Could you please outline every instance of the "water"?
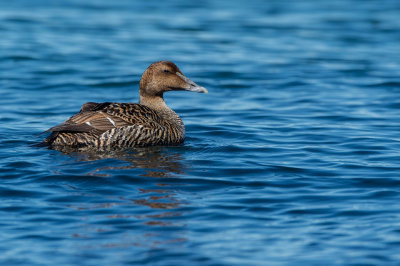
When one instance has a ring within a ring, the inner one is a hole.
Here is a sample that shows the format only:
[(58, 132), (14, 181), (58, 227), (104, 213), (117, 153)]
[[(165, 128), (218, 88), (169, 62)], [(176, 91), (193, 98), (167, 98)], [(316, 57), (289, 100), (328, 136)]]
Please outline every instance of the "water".
[[(400, 44), (400, 1), (240, 1), (77, 1), (16, 0), (0, 2), (0, 177), (0, 261), (2, 265), (359, 265), (398, 265), (400, 261), (400, 119)], [(150, 63), (164, 59), (174, 61), (188, 77), (209, 90), (209, 94), (171, 92), (166, 95), (166, 102), (180, 114), (186, 126), (187, 138), (183, 146), (145, 148), (109, 153), (67, 153), (30, 146), (45, 138), (40, 133), (64, 120), (79, 110), (82, 104), (89, 101), (137, 102), (139, 77)]]

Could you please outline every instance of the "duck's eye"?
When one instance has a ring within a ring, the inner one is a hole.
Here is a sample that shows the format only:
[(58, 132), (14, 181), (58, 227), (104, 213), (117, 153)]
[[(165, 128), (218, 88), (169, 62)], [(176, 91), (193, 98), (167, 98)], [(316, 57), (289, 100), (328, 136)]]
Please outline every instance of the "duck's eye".
[(170, 73), (170, 71), (166, 69), (165, 68), (163, 72), (166, 73)]

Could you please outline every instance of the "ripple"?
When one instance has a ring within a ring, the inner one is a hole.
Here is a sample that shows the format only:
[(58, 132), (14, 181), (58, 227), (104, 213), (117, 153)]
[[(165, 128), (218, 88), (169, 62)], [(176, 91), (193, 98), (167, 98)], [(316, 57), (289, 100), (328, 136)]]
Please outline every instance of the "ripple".
[(7, 61), (7, 60), (14, 61), (31, 61), (38, 60), (38, 58), (30, 55), (14, 55), (12, 56), (8, 56), (0, 57), (0, 59)]
[(3, 198), (15, 199), (16, 198), (33, 198), (39, 196), (43, 196), (43, 192), (39, 191), (28, 191), (11, 189), (7, 189), (3, 188), (2, 190), (1, 188), (1, 194)]

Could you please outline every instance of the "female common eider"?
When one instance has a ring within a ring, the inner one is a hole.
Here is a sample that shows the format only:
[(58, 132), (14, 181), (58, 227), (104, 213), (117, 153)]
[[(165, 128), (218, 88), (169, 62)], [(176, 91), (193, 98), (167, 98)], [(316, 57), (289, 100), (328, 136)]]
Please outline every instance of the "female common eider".
[(160, 145), (175, 145), (183, 142), (185, 135), (184, 125), (180, 117), (164, 103), (163, 92), (178, 90), (183, 90), (204, 93), (209, 93), (205, 88), (199, 86), (184, 75), (175, 64), (169, 61), (160, 61), (150, 65), (142, 75), (139, 87), (140, 97), (139, 104), (131, 103), (100, 103), (88, 102), (82, 106), (80, 112), (70, 118), (63, 123), (49, 129), (50, 135), (41, 144), (55, 148), (59, 147), (82, 148), (102, 148), (115, 147), (119, 148)]

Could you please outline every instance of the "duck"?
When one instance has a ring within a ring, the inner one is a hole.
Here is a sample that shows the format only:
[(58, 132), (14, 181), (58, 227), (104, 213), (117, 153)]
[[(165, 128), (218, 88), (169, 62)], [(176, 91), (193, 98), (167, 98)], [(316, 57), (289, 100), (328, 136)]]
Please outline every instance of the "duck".
[(123, 148), (168, 145), (178, 145), (183, 143), (185, 138), (185, 128), (182, 120), (177, 113), (167, 106), (163, 96), (166, 91), (188, 91), (202, 93), (208, 93), (207, 89), (198, 85), (193, 81), (185, 76), (172, 61), (159, 61), (151, 64), (142, 75), (139, 84), (139, 103), (128, 103), (106, 102), (102, 103), (88, 102), (83, 104), (79, 112), (62, 123), (47, 130), (51, 134), (40, 144), (54, 148), (61, 147), (76, 148)]

